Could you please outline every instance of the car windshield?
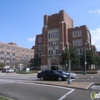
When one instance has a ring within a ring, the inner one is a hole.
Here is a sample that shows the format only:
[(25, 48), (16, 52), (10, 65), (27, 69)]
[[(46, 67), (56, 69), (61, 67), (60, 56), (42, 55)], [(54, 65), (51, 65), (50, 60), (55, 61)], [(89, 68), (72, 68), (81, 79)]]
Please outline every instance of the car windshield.
[(58, 71), (54, 71), (54, 73), (59, 74), (59, 72)]

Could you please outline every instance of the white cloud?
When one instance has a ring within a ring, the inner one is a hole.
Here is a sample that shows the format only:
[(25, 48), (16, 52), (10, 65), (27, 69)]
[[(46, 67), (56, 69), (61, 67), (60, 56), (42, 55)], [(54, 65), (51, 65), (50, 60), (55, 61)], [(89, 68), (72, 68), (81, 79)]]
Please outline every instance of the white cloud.
[(93, 38), (91, 38), (92, 42), (92, 44), (96, 46), (97, 50), (99, 50), (100, 52), (100, 28), (98, 28), (94, 30), (90, 30), (91, 33), (91, 37)]
[(89, 10), (89, 13), (95, 13), (100, 14), (100, 9), (96, 9), (98, 10)]
[(37, 37), (32, 37), (34, 38), (28, 38), (28, 41), (33, 42), (35, 42), (35, 38)]

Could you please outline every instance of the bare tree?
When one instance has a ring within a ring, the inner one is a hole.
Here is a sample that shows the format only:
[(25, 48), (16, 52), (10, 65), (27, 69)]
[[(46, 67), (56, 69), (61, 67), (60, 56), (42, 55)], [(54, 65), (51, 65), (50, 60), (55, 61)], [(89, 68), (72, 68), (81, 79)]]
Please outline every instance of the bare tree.
[(19, 66), (19, 64), (23, 64), (23, 67), (26, 68), (29, 66), (29, 60), (25, 59), (21, 59), (23, 60), (13, 60), (11, 64), (12, 68), (18, 68)]

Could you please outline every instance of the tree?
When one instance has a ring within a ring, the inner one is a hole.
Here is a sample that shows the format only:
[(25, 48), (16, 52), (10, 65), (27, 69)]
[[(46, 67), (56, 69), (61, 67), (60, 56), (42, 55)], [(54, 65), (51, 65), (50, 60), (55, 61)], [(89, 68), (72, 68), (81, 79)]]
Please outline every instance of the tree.
[(68, 64), (68, 51), (69, 53), (68, 49), (64, 48), (66, 49), (62, 52), (62, 60), (61, 64), (64, 65)]
[[(89, 68), (93, 63), (95, 65), (97, 63), (96, 60), (96, 54), (94, 50), (92, 48), (91, 50), (87, 50), (83, 53), (86, 53), (86, 57), (87, 67), (85, 68), (89, 69)], [(84, 67), (85, 61), (85, 54), (84, 54), (80, 56), (80, 61), (82, 66), (83, 65)]]
[(15, 67), (15, 68), (19, 68), (18, 67), (19, 64), (23, 64), (24, 68), (28, 67), (29, 65), (29, 60), (25, 59), (21, 59), (23, 60), (13, 60), (11, 64), (12, 67), (16, 66)]
[(95, 58), (96, 62), (95, 60), (95, 65), (100, 67), (100, 56), (96, 56)]
[(2, 63), (0, 63), (0, 68), (3, 68), (4, 66), (4, 64)]
[(71, 63), (72, 67), (77, 66), (79, 63), (79, 55), (76, 47), (72, 46), (70, 48), (70, 55)]
[(39, 66), (40, 68), (41, 62), (41, 58), (39, 58), (38, 54), (33, 57), (35, 58), (32, 58), (29, 62), (30, 67), (32, 67), (33, 66), (38, 68)]
[(74, 46), (70, 46), (70, 48), (69, 49), (65, 49), (62, 54), (62, 60), (61, 64), (64, 65), (68, 64), (69, 63), (69, 59), (71, 59), (71, 63), (72, 69), (76, 66), (78, 65), (79, 56), (77, 50)]

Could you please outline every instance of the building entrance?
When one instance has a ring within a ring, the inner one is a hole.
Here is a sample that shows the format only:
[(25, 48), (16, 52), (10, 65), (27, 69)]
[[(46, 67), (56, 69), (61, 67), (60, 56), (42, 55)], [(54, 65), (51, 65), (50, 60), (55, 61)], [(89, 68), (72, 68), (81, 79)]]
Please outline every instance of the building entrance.
[(58, 70), (58, 63), (52, 63), (51, 66), (51, 70)]

